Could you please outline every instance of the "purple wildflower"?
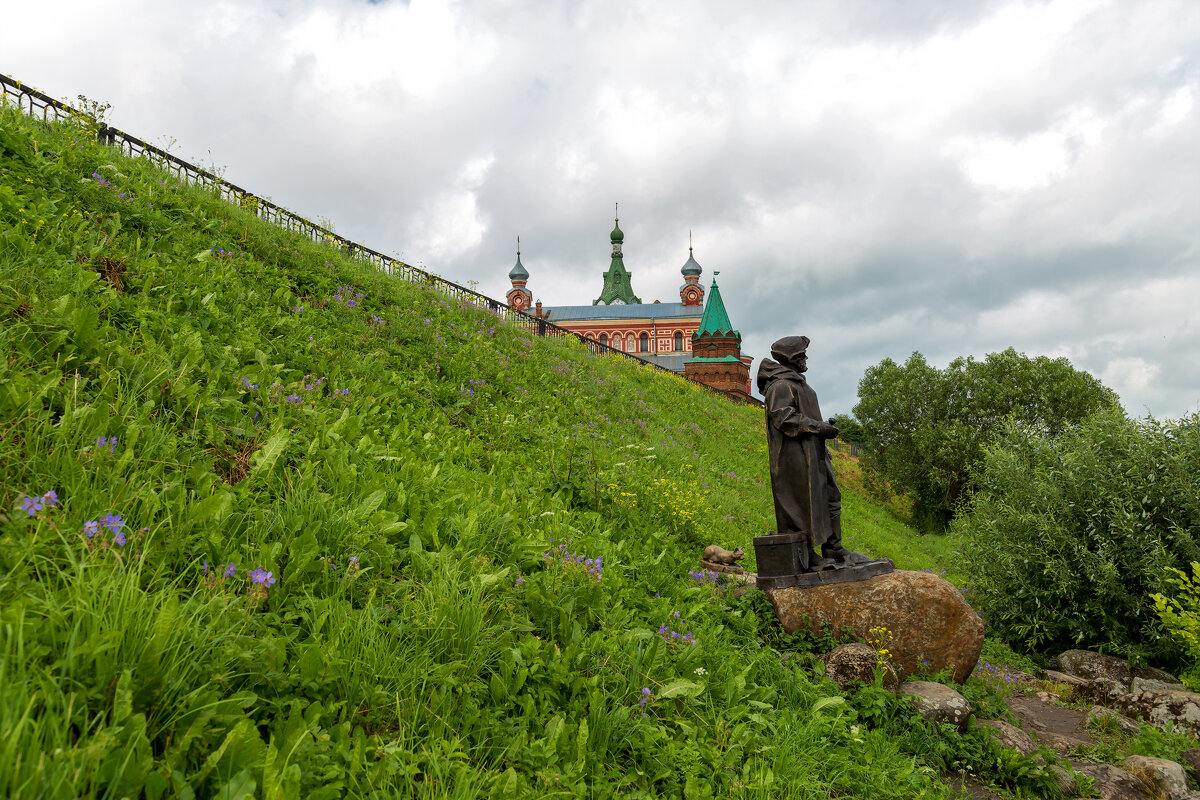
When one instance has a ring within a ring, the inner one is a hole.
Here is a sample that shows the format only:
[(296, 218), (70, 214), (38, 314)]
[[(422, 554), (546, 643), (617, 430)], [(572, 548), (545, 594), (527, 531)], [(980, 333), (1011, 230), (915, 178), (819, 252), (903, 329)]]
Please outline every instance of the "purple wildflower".
[(99, 532), (100, 527), (99, 522), (93, 520), (85, 522), (82, 531), (89, 540)]
[(232, 577), (236, 570), (236, 563), (230, 562), (224, 570), (224, 577)]
[(256, 584), (260, 584), (268, 588), (276, 582), (272, 572), (266, 571), (260, 568), (258, 568), (251, 572), (251, 581)]
[(56, 492), (52, 489), (45, 494), (42, 498), (44, 505), (49, 506), (55, 506), (58, 502), (58, 497)]
[(22, 507), (28, 516), (35, 516), (44, 506), (42, 498), (38, 497), (27, 497), (22, 502)]

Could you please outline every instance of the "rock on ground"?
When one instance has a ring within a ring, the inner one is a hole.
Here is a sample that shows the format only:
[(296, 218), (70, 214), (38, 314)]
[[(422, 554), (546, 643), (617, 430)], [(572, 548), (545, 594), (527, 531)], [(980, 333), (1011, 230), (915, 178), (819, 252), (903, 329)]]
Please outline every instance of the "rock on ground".
[[(874, 648), (864, 643), (849, 643), (840, 646), (821, 657), (825, 667), (825, 676), (843, 689), (847, 689), (856, 683), (866, 685), (873, 683), (875, 669), (878, 662), (878, 655)], [(895, 668), (886, 663), (883, 681), (885, 688), (894, 689), (899, 683), (899, 678)]]
[[(1130, 667), (1126, 660), (1110, 655), (1084, 650), (1070, 650), (1062, 653), (1057, 657), (1056, 662), (1060, 672), (1090, 681), (1103, 681), (1119, 684), (1122, 693), (1128, 691), (1178, 689), (1183, 687), (1176, 677), (1163, 670), (1148, 666)], [(1135, 681), (1140, 682), (1141, 686), (1131, 686)]]
[(914, 700), (918, 713), (927, 721), (952, 724), (960, 729), (964, 728), (970, 716), (970, 705), (966, 698), (952, 688), (935, 682), (923, 681), (911, 681), (900, 684), (899, 689), (900, 694), (910, 697)]
[(1124, 769), (1151, 785), (1159, 796), (1177, 800), (1187, 797), (1191, 792), (1184, 769), (1179, 763), (1164, 759), (1135, 755), (1126, 758), (1123, 763)]
[(1115, 704), (1119, 710), (1132, 717), (1146, 720), (1160, 726), (1164, 726), (1169, 723), (1195, 737), (1200, 735), (1200, 694), (1188, 691), (1151, 691), (1147, 690), (1125, 695), (1119, 698)]
[(993, 735), (1003, 747), (1017, 751), (1023, 755), (1030, 755), (1038, 749), (1038, 745), (1029, 734), (1014, 725), (1002, 720), (977, 720), (979, 725), (990, 729)]
[(1200, 748), (1185, 751), (1180, 754), (1180, 759), (1183, 765), (1192, 772), (1194, 776), (1200, 777)]
[(1088, 680), (1054, 670), (1046, 669), (1041, 673), (1044, 680), (1070, 687), (1084, 687), (1090, 684)]
[(1062, 755), (1094, 743), (1085, 727), (1085, 715), (1076, 710), (1059, 706), (1042, 699), (1018, 695), (1008, 697), (1007, 704), (1012, 712), (1036, 738), (1039, 743), (1049, 747)]
[(1088, 720), (1095, 719), (1111, 720), (1111, 723), (1124, 733), (1137, 734), (1140, 728), (1139, 724), (1135, 721), (1107, 707), (1098, 705), (1092, 707), (1087, 713)]
[(892, 635), (890, 655), (900, 677), (951, 668), (955, 682), (964, 682), (977, 664), (984, 638), (984, 623), (955, 586), (933, 573), (900, 570), (863, 581), (804, 588), (795, 587), (766, 590), (780, 623), (789, 633), (804, 629), (819, 635), (823, 623), (829, 623), (836, 632), (848, 627), (860, 638), (869, 639), (872, 628), (885, 627)]
[(1125, 770), (1109, 764), (1091, 764), (1078, 767), (1076, 771), (1092, 778), (1095, 783), (1095, 793), (1103, 800), (1147, 800), (1154, 797), (1148, 784)]
[(1060, 654), (1056, 660), (1060, 672), (1087, 680), (1102, 678), (1121, 683), (1127, 686), (1132, 677), (1127, 662), (1117, 657), (1085, 650), (1069, 650)]

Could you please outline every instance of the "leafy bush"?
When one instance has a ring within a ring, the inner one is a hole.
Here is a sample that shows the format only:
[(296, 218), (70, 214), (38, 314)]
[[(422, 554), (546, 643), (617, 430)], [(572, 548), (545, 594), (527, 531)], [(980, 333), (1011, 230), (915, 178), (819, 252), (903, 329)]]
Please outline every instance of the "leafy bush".
[(954, 523), (961, 536), (972, 604), (983, 610), (991, 632), (1027, 649), (1095, 648), (1143, 658), (1176, 658), (1181, 651), (1159, 624), (1151, 595), (1168, 590), (1169, 568), (1180, 569), (1200, 558), (1200, 430), (1195, 417), (1177, 422), (1129, 419), (1114, 411), (1094, 417), (1053, 440), (1015, 421), (1007, 426), (976, 477), (972, 512)]
[(944, 530), (957, 509), (973, 473), (983, 459), (984, 449), (998, 441), (1006, 420), (1015, 419), (1040, 434), (1051, 437), (1098, 410), (1117, 407), (1116, 395), (1090, 374), (1074, 369), (1066, 359), (1030, 358), (1010, 348), (977, 361), (970, 357), (954, 359), (943, 371), (929, 365), (918, 351), (902, 366), (887, 358), (866, 371), (859, 385), (859, 404), (853, 409), (870, 446), (862, 460), (869, 477), (915, 499), (914, 520), (926, 530)]
[(1167, 581), (1181, 592), (1174, 598), (1157, 593), (1151, 595), (1155, 611), (1172, 637), (1184, 652), (1189, 662), (1181, 680), (1194, 691), (1200, 691), (1200, 563), (1192, 562), (1191, 567), (1192, 573), (1190, 577), (1182, 571), (1171, 568), (1172, 576)]

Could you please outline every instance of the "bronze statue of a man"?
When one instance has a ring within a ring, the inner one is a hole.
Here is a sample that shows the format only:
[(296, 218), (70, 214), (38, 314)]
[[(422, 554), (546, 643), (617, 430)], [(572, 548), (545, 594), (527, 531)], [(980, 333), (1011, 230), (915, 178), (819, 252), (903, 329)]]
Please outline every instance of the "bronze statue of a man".
[[(808, 337), (788, 336), (772, 344), (771, 354), (777, 361), (763, 359), (757, 374), (757, 385), (764, 398), (766, 414), (771, 477), (778, 534), (800, 534), (798, 558), (800, 570), (810, 572), (841, 566), (853, 557), (841, 542), (841, 496), (832, 468), (832, 462), (825, 441), (838, 435), (838, 428), (822, 419), (816, 394), (806, 381)], [(817, 546), (823, 548), (820, 556), (816, 551)]]

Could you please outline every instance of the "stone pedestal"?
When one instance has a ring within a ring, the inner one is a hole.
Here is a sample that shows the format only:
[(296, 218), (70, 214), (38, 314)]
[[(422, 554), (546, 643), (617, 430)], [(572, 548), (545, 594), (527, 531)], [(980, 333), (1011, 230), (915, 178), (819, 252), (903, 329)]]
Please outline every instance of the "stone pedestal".
[(868, 559), (856, 564), (812, 572), (766, 577), (759, 573), (758, 584), (761, 589), (780, 589), (792, 587), (807, 588), (849, 582), (861, 581), (892, 572), (895, 564), (889, 559)]
[(784, 629), (791, 633), (803, 629), (819, 634), (823, 623), (829, 623), (835, 635), (847, 627), (864, 640), (871, 638), (871, 628), (883, 627), (893, 635), (890, 645), (891, 661), (901, 677), (951, 668), (954, 681), (963, 682), (976, 666), (983, 645), (984, 623), (953, 585), (939, 576), (927, 572), (895, 571), (865, 580), (803, 587), (764, 588)]

